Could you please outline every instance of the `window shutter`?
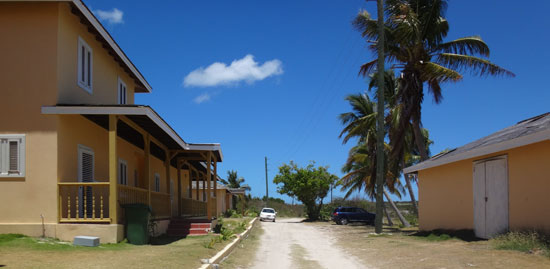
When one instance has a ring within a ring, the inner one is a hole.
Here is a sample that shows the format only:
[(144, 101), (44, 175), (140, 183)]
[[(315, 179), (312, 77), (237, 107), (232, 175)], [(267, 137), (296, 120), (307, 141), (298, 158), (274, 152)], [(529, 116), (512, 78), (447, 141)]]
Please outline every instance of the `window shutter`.
[(18, 174), (19, 172), (19, 160), (20, 156), (19, 151), (19, 142), (17, 141), (9, 141), (9, 172), (7, 173), (14, 174)]
[(82, 155), (82, 182), (93, 182), (93, 155), (85, 152), (83, 152)]

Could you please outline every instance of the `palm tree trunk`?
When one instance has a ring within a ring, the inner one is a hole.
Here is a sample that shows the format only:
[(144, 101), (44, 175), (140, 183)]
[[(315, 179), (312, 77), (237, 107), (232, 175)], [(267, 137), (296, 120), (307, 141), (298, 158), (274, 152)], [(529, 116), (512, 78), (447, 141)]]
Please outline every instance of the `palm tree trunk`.
[(393, 226), (393, 223), (389, 214), (387, 210), (387, 208), (385, 204), (384, 206), (384, 214), (385, 214), (388, 221), (388, 224), (389, 226)]
[(403, 225), (405, 227), (410, 227), (410, 225), (406, 219), (403, 216), (393, 201), (390, 197), (385, 188), (383, 192), (386, 198), (389, 202), (393, 209), (396, 213), (400, 221)]
[(416, 120), (413, 120), (412, 124), (415, 140), (416, 145), (418, 150), (421, 157), (421, 161), (427, 160), (429, 158), (428, 156), (426, 147), (423, 135), (420, 126), (420, 122)]
[(418, 216), (418, 208), (414, 193), (411, 182), (410, 181), (409, 174), (405, 174), (404, 176), (409, 193), (411, 200), (412, 205), (413, 203), (413, 209), (415, 214)]
[[(404, 174), (404, 176), (410, 197), (411, 198), (411, 202), (413, 205), (413, 210), (417, 217), (418, 215), (418, 209), (414, 193), (411, 182), (410, 177), (409, 179), (410, 174)], [(402, 169), (406, 168), (405, 167), (405, 163), (403, 158), (401, 163), (402, 165)]]

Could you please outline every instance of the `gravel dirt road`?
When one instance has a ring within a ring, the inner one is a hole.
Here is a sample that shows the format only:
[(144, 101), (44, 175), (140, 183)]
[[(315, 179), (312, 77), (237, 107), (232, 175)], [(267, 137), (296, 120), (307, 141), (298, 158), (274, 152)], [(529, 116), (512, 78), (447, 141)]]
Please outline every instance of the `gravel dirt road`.
[(367, 268), (371, 268), (337, 246), (334, 238), (327, 232), (314, 226), (302, 223), (302, 219), (294, 218), (290, 219), (278, 219), (277, 222), (261, 222), (264, 232), (260, 239), (259, 247), (252, 268), (265, 269), (296, 268), (336, 268), (340, 269)]

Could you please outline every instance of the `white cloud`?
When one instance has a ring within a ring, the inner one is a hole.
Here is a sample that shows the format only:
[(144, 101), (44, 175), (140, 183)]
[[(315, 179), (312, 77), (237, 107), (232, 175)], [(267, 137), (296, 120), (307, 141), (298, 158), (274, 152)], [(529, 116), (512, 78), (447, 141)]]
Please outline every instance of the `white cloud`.
[(193, 101), (198, 104), (200, 104), (204, 102), (209, 101), (211, 98), (210, 94), (206, 93), (200, 95), (196, 97), (195, 97)]
[(109, 23), (110, 24), (116, 24), (123, 23), (123, 15), (124, 13), (120, 10), (116, 8), (114, 8), (110, 11), (106, 10), (95, 10), (94, 12), (101, 21), (105, 21)]
[(184, 78), (183, 85), (186, 87), (194, 86), (201, 87), (205, 87), (235, 84), (244, 81), (250, 84), (262, 80), (271, 76), (280, 75), (283, 73), (282, 62), (277, 59), (267, 61), (260, 65), (254, 59), (253, 55), (248, 54), (241, 59), (235, 60), (228, 66), (224, 63), (216, 62), (205, 68), (201, 67), (191, 72)]

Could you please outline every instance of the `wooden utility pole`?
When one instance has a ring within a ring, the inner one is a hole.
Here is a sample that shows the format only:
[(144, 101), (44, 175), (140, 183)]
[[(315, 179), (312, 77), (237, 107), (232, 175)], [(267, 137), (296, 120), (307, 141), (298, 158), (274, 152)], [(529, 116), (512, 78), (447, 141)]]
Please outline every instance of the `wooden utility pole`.
[(265, 157), (265, 166), (266, 182), (266, 196), (265, 207), (268, 207), (269, 196), (268, 193), (268, 178), (267, 161), (267, 157)]
[(384, 12), (383, 10), (384, 0), (377, 0), (378, 32), (378, 64), (377, 69), (378, 73), (377, 78), (378, 82), (377, 97), (377, 138), (376, 157), (377, 161), (376, 178), (376, 207), (375, 230), (378, 234), (382, 232), (383, 218), (383, 206), (384, 170), (384, 138), (385, 136), (384, 129), (384, 73), (385, 69), (384, 64), (385, 59), (384, 46)]

